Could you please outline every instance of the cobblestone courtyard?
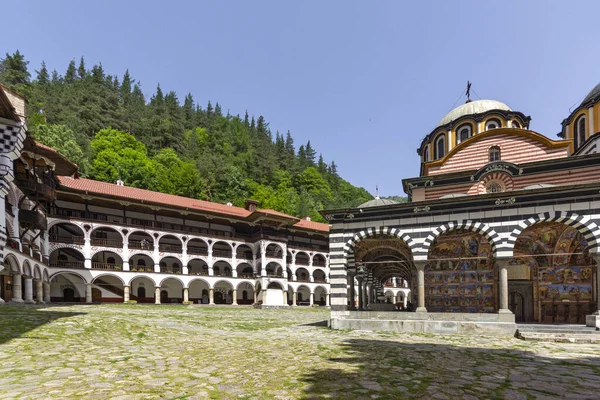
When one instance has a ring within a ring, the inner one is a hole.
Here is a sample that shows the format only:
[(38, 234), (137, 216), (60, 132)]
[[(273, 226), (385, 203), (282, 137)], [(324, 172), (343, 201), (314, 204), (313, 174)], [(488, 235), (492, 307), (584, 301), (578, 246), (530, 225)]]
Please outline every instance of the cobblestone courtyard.
[(407, 335), (352, 331), (333, 331), (317, 323), (328, 319), (328, 311), (323, 309), (259, 310), (248, 308), (217, 308), (185, 306), (99, 305), (78, 305), (50, 307), (0, 306), (0, 399), (55, 399), (128, 399), (273, 398), (286, 399), (309, 398), (515, 398), (597, 398), (600, 391), (600, 346), (527, 342), (512, 338), (475, 338), (451, 336)]

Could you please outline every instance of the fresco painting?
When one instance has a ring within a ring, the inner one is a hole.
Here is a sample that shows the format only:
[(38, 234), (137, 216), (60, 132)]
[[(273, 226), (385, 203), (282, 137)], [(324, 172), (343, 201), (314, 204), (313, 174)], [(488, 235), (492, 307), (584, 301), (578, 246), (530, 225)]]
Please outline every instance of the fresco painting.
[(437, 238), (431, 248), (429, 256), (430, 261), (427, 265), (425, 271), (426, 308), (432, 312), (475, 313), (496, 312), (497, 273), (491, 258), (491, 247), (485, 238), (478, 234), (470, 231), (456, 231)]
[(515, 257), (510, 264), (530, 265), (534, 291), (534, 313), (538, 322), (559, 322), (580, 323), (586, 315), (593, 311), (594, 297), (593, 281), (596, 268), (586, 251), (587, 243), (579, 231), (573, 228), (559, 223), (542, 223), (526, 229), (517, 240), (514, 252)]

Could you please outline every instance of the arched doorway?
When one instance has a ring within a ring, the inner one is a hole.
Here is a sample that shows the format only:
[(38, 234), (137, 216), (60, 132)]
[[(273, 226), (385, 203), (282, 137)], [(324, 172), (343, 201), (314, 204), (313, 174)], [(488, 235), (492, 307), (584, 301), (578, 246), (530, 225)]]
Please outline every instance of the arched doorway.
[(75, 296), (75, 292), (73, 288), (70, 288), (68, 287), (63, 289), (63, 301), (66, 302), (75, 302), (76, 300)]
[[(585, 324), (586, 315), (592, 314), (596, 308), (596, 295), (593, 282), (598, 270), (588, 252), (588, 243), (578, 230), (570, 226), (557, 222), (542, 222), (531, 226), (523, 231), (516, 240), (513, 259), (508, 267), (509, 293), (513, 296), (522, 296), (523, 322)], [(519, 303), (515, 300), (513, 311), (517, 317)]]
[[(405, 241), (394, 236), (384, 234), (371, 236), (358, 242), (354, 249), (354, 254), (356, 273), (356, 282), (354, 290), (354, 299), (351, 295), (352, 290), (348, 291), (350, 308), (356, 305), (359, 309), (375, 308), (374, 304), (386, 302), (383, 290), (386, 281), (393, 277), (400, 277), (411, 283), (416, 272), (412, 262), (412, 253)], [(387, 305), (383, 308), (378, 310), (394, 310)]]

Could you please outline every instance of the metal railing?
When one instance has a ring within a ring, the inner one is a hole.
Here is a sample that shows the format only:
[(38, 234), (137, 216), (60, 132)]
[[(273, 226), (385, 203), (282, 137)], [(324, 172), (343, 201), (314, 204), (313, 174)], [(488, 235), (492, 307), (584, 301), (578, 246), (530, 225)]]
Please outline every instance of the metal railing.
[(192, 246), (188, 246), (187, 251), (188, 254), (199, 255), (208, 255), (208, 248)]

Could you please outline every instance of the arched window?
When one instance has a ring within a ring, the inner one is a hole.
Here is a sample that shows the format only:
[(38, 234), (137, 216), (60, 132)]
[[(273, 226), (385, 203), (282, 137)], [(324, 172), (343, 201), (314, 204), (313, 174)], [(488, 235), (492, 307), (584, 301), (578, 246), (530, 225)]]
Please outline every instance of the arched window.
[(468, 139), (471, 135), (471, 126), (469, 125), (463, 125), (457, 129), (456, 143), (457, 145)]
[(427, 145), (424, 150), (423, 159), (424, 162), (428, 162), (429, 160), (429, 145)]
[(520, 122), (514, 121), (512, 123), (512, 128), (521, 128), (520, 124), (518, 123)]
[(489, 150), (489, 162), (499, 161), (501, 156), (500, 146), (491, 146)]
[(586, 138), (586, 117), (583, 115), (576, 120), (575, 127), (575, 147), (578, 148), (585, 142)]
[(487, 131), (492, 129), (496, 129), (501, 127), (501, 123), (499, 120), (494, 118), (495, 119), (491, 119), (486, 122), (485, 129)]
[(499, 182), (493, 181), (486, 186), (486, 193), (499, 193), (503, 191), (503, 187)]
[(440, 134), (437, 138), (435, 142), (434, 153), (434, 157), (436, 160), (441, 158), (444, 157), (445, 153), (446, 144), (445, 143), (445, 134)]

